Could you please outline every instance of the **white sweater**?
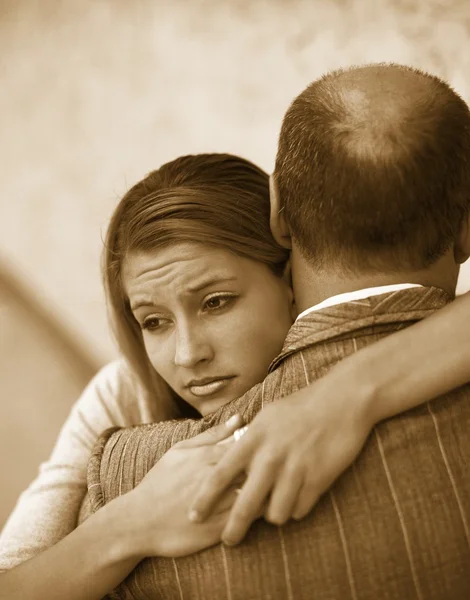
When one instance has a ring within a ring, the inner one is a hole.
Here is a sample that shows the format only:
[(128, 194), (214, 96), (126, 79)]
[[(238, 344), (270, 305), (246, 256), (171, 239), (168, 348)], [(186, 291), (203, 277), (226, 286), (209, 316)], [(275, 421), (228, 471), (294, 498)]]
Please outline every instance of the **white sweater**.
[(155, 421), (156, 407), (131, 375), (126, 363), (122, 360), (113, 362), (102, 368), (89, 384), (73, 407), (69, 416), (62, 428), (49, 460), (41, 465), (38, 476), (21, 495), (0, 536), (0, 570), (9, 569), (49, 548), (71, 532), (76, 526), (81, 504), (86, 492), (87, 463), (96, 440), (105, 429), (115, 426), (131, 426)]

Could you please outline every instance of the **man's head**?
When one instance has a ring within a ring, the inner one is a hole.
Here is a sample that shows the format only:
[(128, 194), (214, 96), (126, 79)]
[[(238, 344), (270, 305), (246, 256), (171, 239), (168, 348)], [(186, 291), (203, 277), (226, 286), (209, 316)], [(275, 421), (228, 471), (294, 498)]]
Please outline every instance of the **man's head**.
[(307, 263), (317, 272), (370, 273), (423, 271), (427, 269), (452, 250), (456, 264), (465, 260), (469, 251), (466, 237), (462, 232), (470, 211), (470, 111), (464, 101), (442, 80), (414, 69), (396, 65), (371, 65), (332, 72), (314, 82), (295, 99), (284, 117), (280, 135), (274, 177), (279, 205), (293, 243)]

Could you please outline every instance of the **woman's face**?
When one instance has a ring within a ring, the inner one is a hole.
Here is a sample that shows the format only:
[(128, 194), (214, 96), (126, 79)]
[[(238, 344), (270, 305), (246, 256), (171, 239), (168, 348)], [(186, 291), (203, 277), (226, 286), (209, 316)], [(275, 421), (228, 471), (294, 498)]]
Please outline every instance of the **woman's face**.
[(204, 416), (243, 394), (266, 376), (269, 364), (280, 351), (292, 320), (292, 292), (286, 283), (274, 274), (262, 263), (235, 255), (227, 250), (196, 243), (181, 243), (151, 252), (131, 253), (123, 264), (123, 281), (134, 316), (142, 329), (145, 348), (153, 367), (175, 392)]

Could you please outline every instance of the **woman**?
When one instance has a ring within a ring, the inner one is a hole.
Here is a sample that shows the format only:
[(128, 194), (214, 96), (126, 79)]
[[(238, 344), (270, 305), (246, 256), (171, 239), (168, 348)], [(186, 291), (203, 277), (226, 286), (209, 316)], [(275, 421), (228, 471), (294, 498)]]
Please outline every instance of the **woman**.
[[(106, 288), (118, 344), (130, 367), (122, 362), (107, 367), (92, 382), (74, 408), (61, 433), (51, 459), (19, 503), (6, 528), (2, 542), (2, 567), (11, 569), (0, 577), (0, 596), (12, 598), (100, 598), (124, 579), (144, 555), (180, 556), (216, 543), (233, 496), (227, 495), (213, 519), (196, 525), (187, 519), (191, 492), (202, 479), (197, 464), (211, 466), (205, 453), (224, 453), (223, 446), (209, 447), (206, 434), (170, 450), (136, 489), (107, 505), (76, 528), (80, 505), (85, 495), (86, 467), (92, 447), (102, 430), (114, 425), (125, 426), (177, 417), (194, 417), (211, 413), (262, 380), (272, 359), (278, 354), (293, 317), (292, 295), (283, 275), (288, 258), (287, 252), (276, 244), (269, 231), (269, 196), (267, 175), (247, 161), (227, 155), (203, 155), (178, 159), (161, 167), (131, 189), (116, 208), (107, 237), (104, 266)], [(384, 357), (371, 373), (367, 350), (347, 360), (334, 375), (331, 390), (315, 400), (326, 403), (338, 394), (338, 381), (346, 394), (370, 380), (374, 382), (362, 399), (369, 413), (383, 419), (464, 382), (469, 376), (462, 358), (466, 347), (454, 347), (455, 336), (461, 335), (460, 319), (454, 330), (444, 330), (434, 351), (429, 345), (439, 327), (454, 323), (461, 310), (462, 301), (429, 320), (376, 344), (374, 355)], [(151, 213), (158, 204), (159, 219), (179, 218), (177, 231), (162, 233), (157, 219), (143, 227), (132, 211), (136, 202)], [(175, 304), (183, 326), (171, 344), (170, 303)], [(405, 369), (401, 355), (389, 354), (411, 343), (417, 351), (407, 357)], [(412, 361), (416, 358), (416, 372), (425, 373), (402, 395), (404, 382), (413, 380)], [(198, 202), (199, 239), (195, 237), (190, 207)], [(197, 372), (197, 366), (213, 365), (212, 344), (218, 345), (216, 369)], [(216, 430), (215, 440), (226, 438), (240, 423)], [(442, 361), (443, 336), (447, 340), (448, 356)], [(446, 370), (450, 360), (460, 368), (449, 374)], [(179, 200), (179, 216), (174, 212), (175, 198)], [(374, 409), (374, 401), (380, 400), (380, 410)], [(191, 379), (181, 375), (193, 371)], [(210, 334), (213, 344), (204, 342)], [(422, 355), (429, 358), (423, 367)], [(386, 390), (376, 397), (376, 389)], [(311, 395), (308, 387), (301, 394)]]

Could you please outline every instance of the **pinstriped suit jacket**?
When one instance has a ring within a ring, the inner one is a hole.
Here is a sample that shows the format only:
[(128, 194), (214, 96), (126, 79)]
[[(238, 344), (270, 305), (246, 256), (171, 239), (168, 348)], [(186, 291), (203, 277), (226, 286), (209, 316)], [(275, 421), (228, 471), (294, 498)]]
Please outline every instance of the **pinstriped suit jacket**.
[[(470, 600), (470, 482), (468, 460), (470, 453), (470, 387), (466, 386), (413, 410), (379, 424), (371, 434), (360, 456), (323, 497), (311, 514), (301, 521), (277, 527), (260, 520), (254, 524), (244, 542), (236, 547), (217, 546), (185, 558), (171, 559), (154, 558), (144, 560), (116, 591), (116, 598), (162, 598), (166, 600), (257, 599), (284, 600)], [(192, 436), (240, 411), (248, 422), (267, 403), (291, 392), (322, 376), (339, 360), (386, 335), (425, 317), (450, 301), (445, 293), (435, 288), (413, 288), (335, 306), (311, 313), (294, 324), (266, 380), (245, 395), (200, 421), (173, 421), (107, 432), (98, 443), (89, 467), (89, 493), (94, 511), (118, 495), (132, 489), (172, 444)]]

